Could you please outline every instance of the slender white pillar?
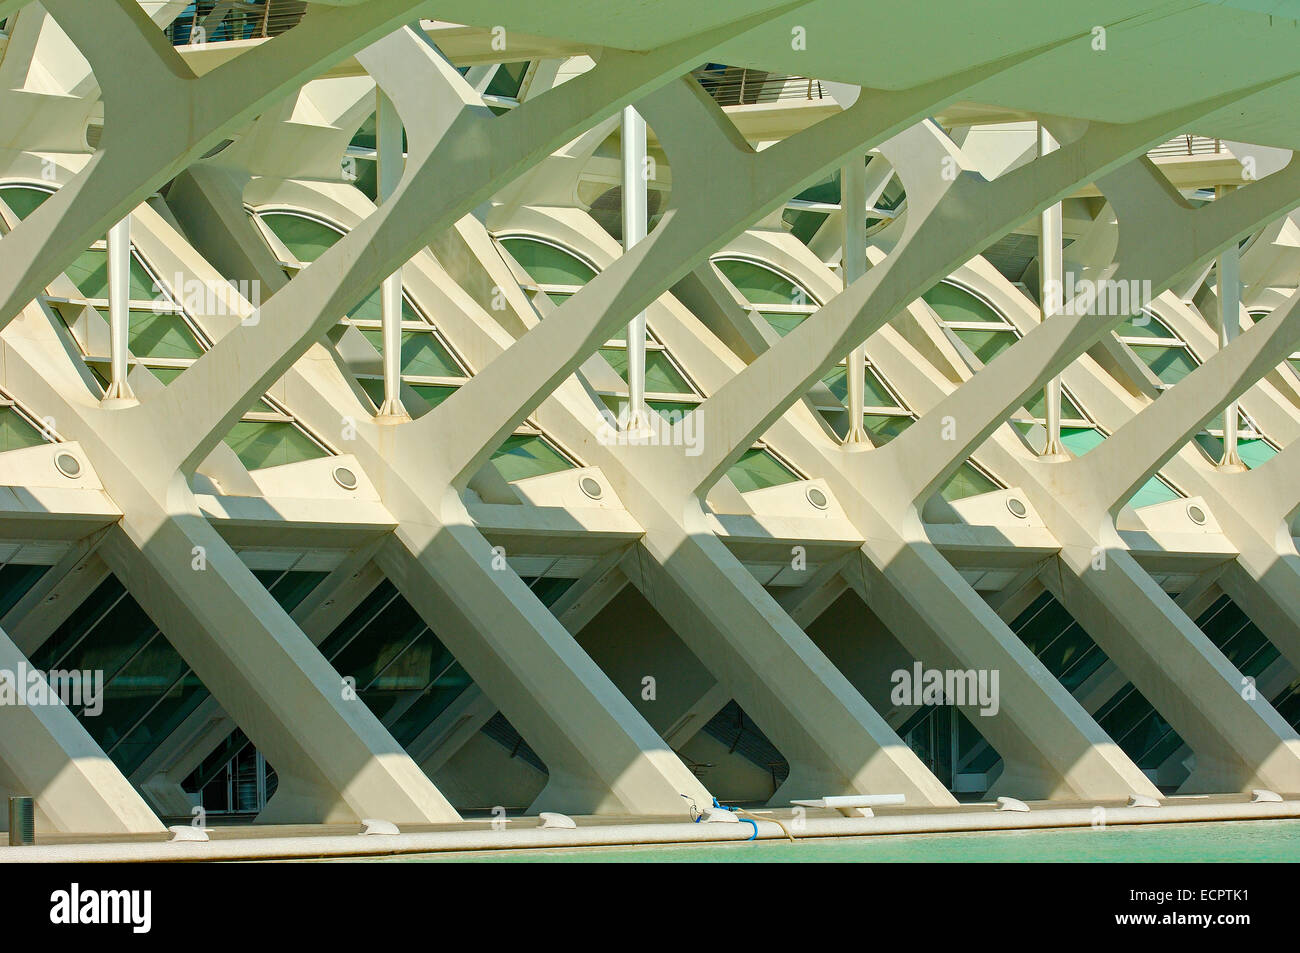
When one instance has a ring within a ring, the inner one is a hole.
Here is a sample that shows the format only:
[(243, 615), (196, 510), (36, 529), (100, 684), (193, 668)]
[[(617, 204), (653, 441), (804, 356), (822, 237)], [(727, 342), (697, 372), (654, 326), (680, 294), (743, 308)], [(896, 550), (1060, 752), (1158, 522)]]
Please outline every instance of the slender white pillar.
[[(1221, 350), (1229, 345), (1238, 335), (1240, 328), (1240, 260), (1239, 246), (1234, 242), (1222, 252), (1218, 260), (1217, 278), (1220, 319), (1219, 324), (1219, 345)], [(1238, 453), (1239, 402), (1234, 400), (1225, 408), (1224, 417), (1223, 456), (1218, 466), (1225, 469), (1239, 470), (1245, 468)], [(1220, 198), (1232, 190), (1233, 186), (1219, 186), (1216, 191)]]
[[(646, 123), (631, 105), (624, 107), (621, 118), (622, 192), (622, 221), (624, 250), (629, 250), (646, 237), (648, 229), (648, 192), (646, 150)], [(646, 314), (642, 312), (632, 318), (626, 329), (628, 366), (629, 406), (627, 425), (629, 429), (638, 429), (646, 423), (648, 416), (645, 404), (645, 362)]]
[[(391, 422), (399, 422), (411, 419), (400, 398), (401, 369), (402, 270), (400, 268), (382, 281), (381, 287), (384, 399), (377, 418)], [(388, 96), (376, 88), (377, 201), (381, 204), (390, 198), (400, 182), (404, 166), (402, 122)]]
[[(843, 222), (843, 246), (842, 277), (845, 288), (866, 272), (866, 200), (867, 186), (866, 165), (862, 156), (855, 156), (854, 160), (844, 166), (841, 175), (841, 211)], [(846, 361), (847, 381), (847, 400), (849, 423), (844, 440), (845, 444), (870, 444), (863, 424), (866, 350), (864, 342), (851, 351)]]
[[(1063, 240), (1062, 207), (1059, 202), (1050, 206), (1041, 213), (1039, 251), (1041, 312), (1044, 321), (1061, 311), (1063, 302)], [(1059, 375), (1049, 380), (1045, 387), (1046, 423), (1047, 433), (1043, 453), (1044, 457), (1065, 453), (1061, 440), (1062, 383)], [(1056, 150), (1059, 144), (1041, 122), (1038, 126), (1038, 155), (1042, 157)]]
[(128, 382), (129, 293), (131, 249), (130, 236), (130, 216), (128, 215), (111, 227), (107, 236), (107, 255), (109, 298), (110, 381), (103, 402), (134, 402), (134, 397)]

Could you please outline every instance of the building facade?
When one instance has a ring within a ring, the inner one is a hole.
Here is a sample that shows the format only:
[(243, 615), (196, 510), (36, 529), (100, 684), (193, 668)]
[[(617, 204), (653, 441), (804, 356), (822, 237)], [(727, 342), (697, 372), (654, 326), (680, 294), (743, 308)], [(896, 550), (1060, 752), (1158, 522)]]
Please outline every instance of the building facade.
[[(1281, 3), (969, 4), (938, 0), (904, 12), (850, 1), (590, 4), (392, 0), (0, 0), (0, 791), (35, 797), (39, 829), (71, 833), (148, 832), (198, 814), (270, 822), (441, 823), (483, 811), (676, 816), (711, 799), (776, 805), (834, 794), (897, 793), (934, 807), (1004, 795), (1066, 802), (1250, 791), (1300, 792), (1300, 369), (1300, 172), (1293, 58), (1300, 7)], [(895, 20), (897, 36), (873, 39), (872, 24)]]

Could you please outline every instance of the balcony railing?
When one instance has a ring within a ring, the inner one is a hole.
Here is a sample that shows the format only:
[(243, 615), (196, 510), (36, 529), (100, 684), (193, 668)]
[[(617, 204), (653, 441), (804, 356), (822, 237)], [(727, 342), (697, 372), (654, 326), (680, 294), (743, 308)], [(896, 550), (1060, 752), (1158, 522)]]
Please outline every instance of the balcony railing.
[(802, 100), (818, 100), (826, 97), (821, 82), (807, 77), (793, 76), (737, 67), (710, 64), (693, 72), (702, 88), (722, 106)]
[(1171, 157), (1201, 155), (1221, 154), (1227, 151), (1221, 139), (1190, 135), (1191, 134), (1177, 137), (1147, 152), (1150, 157)]
[(307, 8), (306, 0), (198, 0), (189, 5), (164, 31), (173, 45), (182, 46), (272, 37), (280, 35), (300, 22)]

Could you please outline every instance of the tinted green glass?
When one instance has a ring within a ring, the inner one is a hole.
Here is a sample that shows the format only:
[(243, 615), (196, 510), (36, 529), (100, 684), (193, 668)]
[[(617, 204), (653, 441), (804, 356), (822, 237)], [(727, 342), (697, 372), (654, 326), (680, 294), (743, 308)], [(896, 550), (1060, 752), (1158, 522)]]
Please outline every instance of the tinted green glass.
[(1116, 327), (1115, 333), (1121, 337), (1150, 338), (1177, 338), (1164, 324), (1147, 313), (1129, 317)]
[(1185, 348), (1144, 345), (1130, 345), (1132, 351), (1149, 366), (1155, 375), (1165, 384), (1175, 384), (1196, 369), (1197, 365), (1195, 360)]
[[(425, 377), (447, 377), (460, 378), (466, 376), (450, 354), (432, 332), (403, 331), (401, 335), (402, 357), (402, 375)], [(366, 328), (361, 331), (369, 342), (382, 354), (383, 350), (382, 330)]]
[(999, 488), (997, 484), (969, 463), (964, 463), (940, 488), (939, 495), (948, 502), (993, 491)]
[(503, 478), (508, 482), (572, 468), (572, 464), (541, 436), (516, 434), (508, 438), (494, 454), (491, 461)]
[(46, 442), (38, 430), (29, 423), (13, 406), (0, 408), (0, 452), (36, 446)]
[[(358, 304), (347, 312), (349, 317), (358, 320), (382, 321), (382, 297), (380, 289), (376, 289)], [(420, 321), (420, 316), (403, 295), (402, 304), (402, 320), (407, 321)]]
[(4, 201), (19, 220), (24, 219), (49, 198), (52, 193), (37, 188), (22, 186), (5, 186), (0, 188), (0, 200)]
[(507, 98), (517, 98), (529, 65), (528, 61), (500, 64), (485, 91), (486, 95), (500, 96)]
[[(645, 391), (654, 393), (687, 394), (693, 393), (692, 389), (668, 358), (665, 352), (656, 350), (647, 350), (645, 357)], [(628, 356), (625, 348), (600, 348), (600, 352), (624, 381), (628, 380)]]
[(197, 359), (202, 353), (202, 347), (182, 316), (174, 313), (158, 313), (134, 310), (130, 312), (128, 340), (128, 349), (138, 357), (146, 357), (176, 359)]
[(416, 384), (407, 385), (417, 394), (432, 408), (437, 406), (458, 389), (456, 386), (450, 385)]
[(873, 441), (876, 446), (880, 446), (902, 433), (915, 421), (911, 416), (891, 415), (876, 415), (866, 414), (864, 418), (864, 425), (867, 430), (880, 439)]
[(185, 368), (179, 367), (162, 367), (148, 366), (145, 368), (164, 384), (170, 384), (177, 377), (184, 372)]
[[(1024, 406), (1031, 417), (1042, 420), (1046, 418), (1046, 395), (1042, 388), (1033, 393)], [(1062, 420), (1083, 420), (1087, 419), (1066, 393), (1062, 390), (1061, 397), (1061, 414)]]
[(1002, 322), (1002, 318), (987, 304), (969, 292), (947, 282), (942, 282), (921, 296), (944, 322)]
[(1017, 339), (1016, 334), (1009, 330), (983, 330), (966, 329), (953, 331), (962, 341), (982, 364), (987, 365), (1003, 352), (1015, 344)]
[(575, 256), (553, 245), (530, 239), (516, 237), (502, 239), (500, 243), (531, 278), (539, 284), (584, 285), (595, 276), (594, 270)]
[(779, 335), (783, 337), (808, 318), (808, 314), (760, 312), (762, 316)]
[(738, 462), (729, 469), (728, 475), (735, 486), (741, 493), (796, 481), (798, 477), (767, 451), (759, 448), (751, 448), (744, 453)]
[[(86, 299), (107, 300), (109, 296), (109, 286), (106, 250), (90, 249), (80, 255), (67, 269), (65, 273)], [(137, 259), (133, 255), (130, 262), (129, 299), (135, 301), (151, 301), (158, 297), (159, 290)]]
[(315, 260), (342, 237), (339, 232), (318, 221), (294, 214), (272, 212), (261, 214), (261, 219), (300, 262), (309, 263)]
[(328, 455), (319, 446), (293, 424), (288, 422), (242, 421), (234, 426), (224, 440), (234, 450), (247, 469), (251, 470), (293, 463)]
[(782, 214), (783, 222), (789, 227), (790, 233), (806, 245), (811, 241), (828, 217), (826, 213), (805, 209), (786, 209)]
[(788, 279), (769, 269), (752, 262), (732, 259), (719, 259), (714, 262), (720, 272), (733, 284), (747, 302), (752, 305), (773, 304), (814, 304), (811, 298)]

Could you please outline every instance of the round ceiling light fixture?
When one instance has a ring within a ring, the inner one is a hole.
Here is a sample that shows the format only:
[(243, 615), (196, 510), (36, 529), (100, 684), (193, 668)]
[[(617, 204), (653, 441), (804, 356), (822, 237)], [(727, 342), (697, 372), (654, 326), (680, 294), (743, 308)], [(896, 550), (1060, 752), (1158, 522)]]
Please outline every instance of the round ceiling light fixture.
[(1006, 504), (1007, 508), (1011, 514), (1017, 518), (1022, 519), (1026, 518), (1028, 514), (1027, 508), (1024, 502), (1018, 498), (1014, 497), (1008, 497)]
[(358, 480), (354, 472), (347, 468), (341, 466), (335, 468), (332, 473), (333, 478), (338, 485), (346, 490), (355, 490), (358, 486)]
[(603, 495), (603, 489), (600, 483), (590, 476), (583, 476), (579, 482), (579, 487), (584, 494), (589, 498), (595, 500), (601, 499)]
[(1188, 505), (1187, 510), (1187, 515), (1192, 522), (1198, 525), (1205, 525), (1207, 521), (1207, 516), (1202, 507), (1194, 503)]
[(809, 503), (818, 509), (825, 510), (828, 508), (829, 502), (828, 498), (824, 491), (817, 487), (813, 486), (808, 488), (806, 492), (806, 497)]
[(55, 464), (60, 473), (66, 477), (72, 479), (76, 478), (81, 475), (82, 469), (80, 461), (72, 454), (65, 451), (57, 454), (55, 458)]

